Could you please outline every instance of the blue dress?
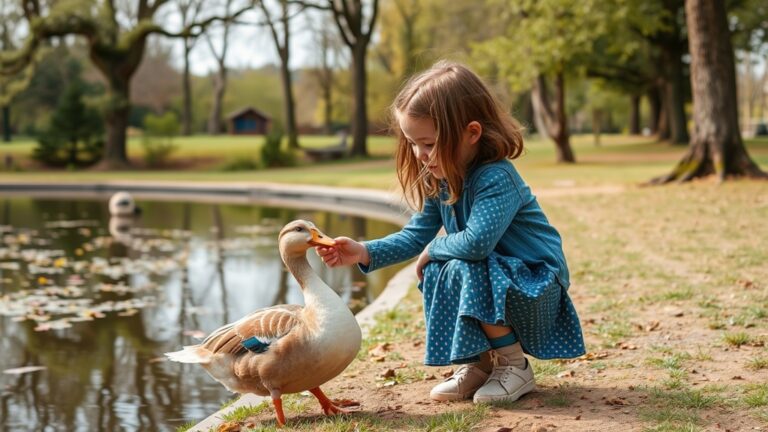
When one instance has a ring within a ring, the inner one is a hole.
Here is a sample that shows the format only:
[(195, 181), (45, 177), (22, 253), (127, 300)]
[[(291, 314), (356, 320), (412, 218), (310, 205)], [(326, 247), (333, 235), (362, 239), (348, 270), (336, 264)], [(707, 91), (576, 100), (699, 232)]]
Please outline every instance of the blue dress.
[[(510, 326), (525, 352), (540, 359), (571, 358), (585, 354), (585, 347), (577, 314), (568, 294), (569, 276), (559, 234), (549, 223), (535, 198), (512, 164), (504, 160), (474, 167), (468, 172), (460, 199), (453, 205), (446, 204), (447, 192), (442, 190), (439, 198), (427, 199), (421, 212), (414, 214), (408, 224), (399, 232), (365, 243), (371, 258), (369, 266), (360, 266), (366, 272), (415, 257), (428, 247), (431, 261), (424, 267), (424, 277), (419, 287), (423, 294), (426, 329), (425, 365), (477, 362), (480, 354), (491, 348), (479, 322)], [(435, 237), (442, 226), (447, 235)]]

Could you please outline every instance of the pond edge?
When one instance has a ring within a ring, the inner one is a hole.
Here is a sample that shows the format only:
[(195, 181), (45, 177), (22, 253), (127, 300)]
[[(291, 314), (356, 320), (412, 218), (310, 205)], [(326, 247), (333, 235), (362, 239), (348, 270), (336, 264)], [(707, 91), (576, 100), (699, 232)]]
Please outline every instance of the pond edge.
[[(369, 217), (402, 226), (408, 221), (411, 213), (398, 196), (386, 191), (356, 188), (344, 188), (310, 185), (294, 185), (271, 183), (235, 183), (219, 184), (191, 182), (159, 182), (116, 181), (96, 183), (56, 182), (24, 182), (0, 183), (0, 194), (8, 196), (48, 197), (59, 198), (63, 192), (69, 197), (104, 199), (105, 207), (108, 199), (115, 192), (126, 191), (141, 199), (205, 202), (246, 203), (330, 211), (358, 216)], [(372, 303), (355, 315), (365, 338), (375, 322), (378, 314), (392, 309), (400, 303), (416, 280), (415, 263), (411, 263), (397, 273), (390, 279), (382, 292)], [(188, 430), (188, 432), (206, 432), (217, 427), (223, 422), (222, 417), (240, 407), (258, 405), (269, 398), (246, 393), (232, 404), (212, 414)]]

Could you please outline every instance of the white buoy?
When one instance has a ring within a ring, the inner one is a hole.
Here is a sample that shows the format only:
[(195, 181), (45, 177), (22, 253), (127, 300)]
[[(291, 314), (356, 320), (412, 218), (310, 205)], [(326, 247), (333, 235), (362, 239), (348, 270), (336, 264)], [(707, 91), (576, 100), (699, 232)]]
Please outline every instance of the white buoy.
[(109, 201), (109, 211), (111, 216), (132, 216), (136, 214), (136, 207), (134, 199), (128, 192), (121, 191), (114, 194)]

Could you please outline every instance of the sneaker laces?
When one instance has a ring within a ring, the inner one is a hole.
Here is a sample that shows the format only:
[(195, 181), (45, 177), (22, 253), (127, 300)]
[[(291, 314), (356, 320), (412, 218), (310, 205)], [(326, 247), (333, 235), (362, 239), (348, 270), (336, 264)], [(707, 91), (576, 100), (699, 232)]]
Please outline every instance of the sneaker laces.
[(456, 381), (460, 383), (462, 381), (468, 376), (471, 371), (470, 367), (474, 367), (470, 364), (465, 364), (463, 365), (462, 365), (456, 370), (452, 376), (447, 379), (447, 380), (456, 379)]

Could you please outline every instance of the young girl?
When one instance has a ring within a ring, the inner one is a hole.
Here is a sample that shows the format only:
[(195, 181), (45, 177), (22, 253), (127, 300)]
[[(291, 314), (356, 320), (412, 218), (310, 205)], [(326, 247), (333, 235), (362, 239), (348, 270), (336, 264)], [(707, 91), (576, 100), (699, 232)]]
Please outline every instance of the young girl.
[[(567, 292), (569, 275), (558, 232), (549, 223), (532, 193), (509, 160), (520, 156), (524, 145), (519, 125), (503, 109), (480, 78), (463, 65), (443, 61), (409, 80), (392, 105), (393, 127), (399, 140), (396, 155), (398, 179), (409, 202), (419, 209), (401, 231), (376, 240), (361, 243), (346, 237), (335, 238), (336, 246), (316, 250), (329, 267), (358, 264), (364, 273), (418, 256), (416, 270), (423, 295), (426, 330), (425, 365), (461, 364), (453, 376), (433, 388), (430, 395), (434, 400), (453, 400), (473, 397), (475, 402), (513, 401), (534, 388), (534, 373), (523, 353), (542, 359), (579, 357), (585, 352), (579, 320)], [(448, 234), (435, 237), (442, 226)]]

